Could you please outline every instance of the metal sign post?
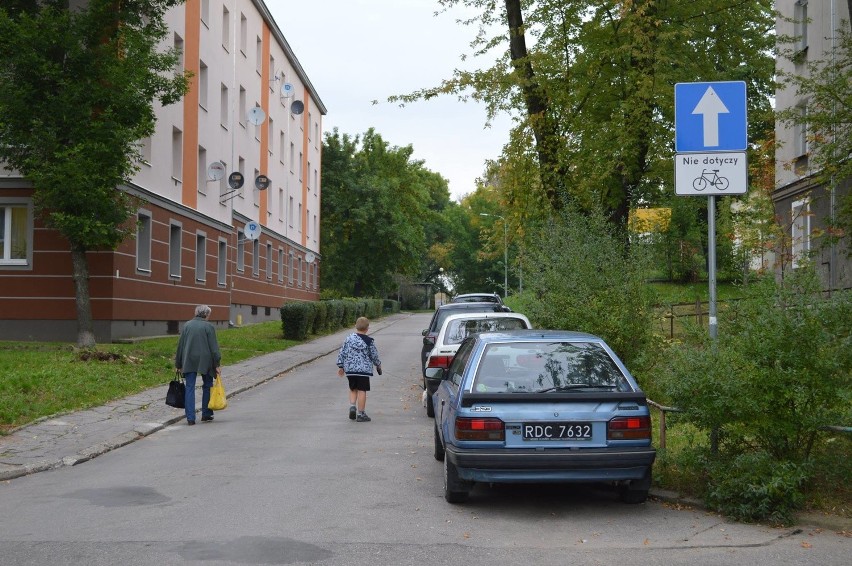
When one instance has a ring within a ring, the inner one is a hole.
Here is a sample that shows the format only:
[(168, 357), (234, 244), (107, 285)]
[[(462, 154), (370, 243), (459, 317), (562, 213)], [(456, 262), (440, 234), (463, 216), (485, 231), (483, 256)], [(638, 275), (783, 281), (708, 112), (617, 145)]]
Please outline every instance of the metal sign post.
[(746, 84), (741, 81), (704, 83), (679, 83), (675, 85), (675, 187), (677, 195), (708, 195), (708, 267), (709, 301), (709, 335), (716, 340), (718, 332), (716, 286), (716, 250), (715, 195), (745, 194), (747, 189), (747, 174), (746, 153), (747, 145)]

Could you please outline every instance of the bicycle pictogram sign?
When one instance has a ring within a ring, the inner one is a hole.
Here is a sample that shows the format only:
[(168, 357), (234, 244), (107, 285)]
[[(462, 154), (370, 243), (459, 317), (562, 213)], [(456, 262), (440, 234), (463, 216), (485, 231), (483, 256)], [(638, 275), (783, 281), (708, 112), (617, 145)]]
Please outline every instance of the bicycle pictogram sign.
[(729, 180), (725, 177), (718, 175), (719, 169), (708, 170), (702, 169), (701, 176), (694, 179), (692, 185), (696, 191), (703, 191), (709, 186), (721, 191), (725, 191), (729, 186)]

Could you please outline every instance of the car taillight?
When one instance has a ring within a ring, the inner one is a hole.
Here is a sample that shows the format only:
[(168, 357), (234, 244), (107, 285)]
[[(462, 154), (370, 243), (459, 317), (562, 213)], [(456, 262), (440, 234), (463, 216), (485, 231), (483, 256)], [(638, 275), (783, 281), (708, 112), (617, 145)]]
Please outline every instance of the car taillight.
[(452, 359), (452, 356), (431, 356), (427, 362), (427, 367), (432, 368), (448, 368), (450, 363)]
[(650, 416), (636, 416), (634, 417), (618, 417), (614, 418), (608, 422), (607, 431), (607, 436), (608, 440), (645, 440), (651, 438), (651, 421)]
[(457, 417), (455, 423), (455, 435), (458, 440), (493, 441), (503, 441), (505, 438), (505, 430), (503, 421), (496, 418), (475, 418)]

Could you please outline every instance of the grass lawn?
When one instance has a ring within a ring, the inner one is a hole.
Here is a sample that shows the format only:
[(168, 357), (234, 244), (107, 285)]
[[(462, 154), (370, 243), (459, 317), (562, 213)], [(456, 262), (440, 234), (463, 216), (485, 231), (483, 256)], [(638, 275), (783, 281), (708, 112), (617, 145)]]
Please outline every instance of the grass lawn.
[[(131, 344), (103, 344), (98, 346), (96, 359), (83, 360), (79, 351), (67, 343), (22, 342), (0, 342), (0, 400), (0, 434), (6, 434), (13, 429), (43, 417), (92, 407), (160, 385), (166, 385), (174, 373), (174, 357), (178, 336), (144, 340)], [(280, 322), (268, 322), (218, 331), (217, 335), (225, 364), (231, 364), (259, 355), (287, 348), (298, 343), (283, 339)]]

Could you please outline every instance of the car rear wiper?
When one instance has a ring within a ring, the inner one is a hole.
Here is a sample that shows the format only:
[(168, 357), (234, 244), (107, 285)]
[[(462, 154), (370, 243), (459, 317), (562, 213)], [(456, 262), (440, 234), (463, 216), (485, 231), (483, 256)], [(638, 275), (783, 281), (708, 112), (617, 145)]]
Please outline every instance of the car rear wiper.
[(618, 386), (612, 385), (603, 385), (581, 384), (567, 384), (560, 386), (555, 386), (535, 391), (535, 393), (542, 393), (556, 391), (566, 391), (578, 389), (589, 388), (598, 388), (613, 389)]

